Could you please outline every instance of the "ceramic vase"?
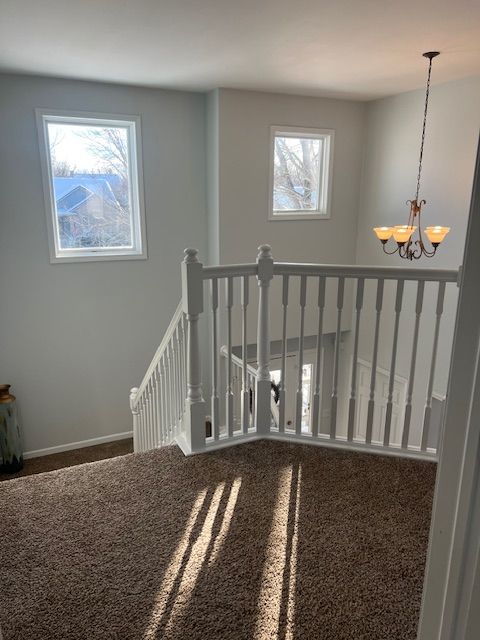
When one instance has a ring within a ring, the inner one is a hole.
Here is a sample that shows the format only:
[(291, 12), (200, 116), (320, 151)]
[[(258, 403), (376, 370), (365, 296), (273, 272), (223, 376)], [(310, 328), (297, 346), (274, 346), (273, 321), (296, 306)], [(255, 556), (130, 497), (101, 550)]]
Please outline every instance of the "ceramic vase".
[(9, 393), (10, 385), (0, 385), (0, 472), (13, 473), (23, 469), (23, 455), (20, 431), (17, 414), (16, 398)]

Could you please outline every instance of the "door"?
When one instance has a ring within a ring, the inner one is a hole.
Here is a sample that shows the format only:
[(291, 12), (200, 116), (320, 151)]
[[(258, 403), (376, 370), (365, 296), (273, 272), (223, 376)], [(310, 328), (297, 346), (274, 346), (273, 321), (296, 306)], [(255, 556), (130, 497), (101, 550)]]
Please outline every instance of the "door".
[[(302, 400), (301, 431), (307, 433), (311, 431), (311, 411), (314, 387), (315, 363), (314, 365), (315, 352), (306, 351), (304, 354), (304, 361), (302, 369)], [(291, 354), (286, 357), (285, 384), (286, 399), (285, 404), (285, 429), (290, 430), (295, 430), (296, 397), (298, 382), (298, 355)], [(271, 358), (270, 373), (272, 381), (279, 385), (281, 378), (281, 358)]]

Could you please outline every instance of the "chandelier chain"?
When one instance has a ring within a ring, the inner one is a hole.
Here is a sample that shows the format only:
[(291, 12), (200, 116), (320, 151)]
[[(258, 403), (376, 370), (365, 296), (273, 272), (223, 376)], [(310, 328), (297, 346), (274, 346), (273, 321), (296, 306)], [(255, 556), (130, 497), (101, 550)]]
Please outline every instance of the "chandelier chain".
[(415, 198), (418, 203), (421, 176), (423, 156), (427, 117), (429, 97), (430, 88), (430, 84), (432, 65), (432, 56), (429, 59), (429, 66), (426, 87), (425, 103), (421, 143), (419, 158), (419, 163), (417, 179), (417, 184)]

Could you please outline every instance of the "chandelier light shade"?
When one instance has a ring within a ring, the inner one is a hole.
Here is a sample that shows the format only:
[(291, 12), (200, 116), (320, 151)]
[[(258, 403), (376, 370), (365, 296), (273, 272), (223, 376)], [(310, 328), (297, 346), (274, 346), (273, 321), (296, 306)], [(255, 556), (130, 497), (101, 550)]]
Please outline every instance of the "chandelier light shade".
[[(377, 237), (381, 241), (384, 252), (389, 255), (396, 253), (402, 258), (410, 260), (434, 256), (438, 247), (450, 230), (450, 227), (438, 226), (430, 226), (425, 228), (424, 233), (432, 247), (428, 247), (425, 243), (422, 236), (421, 219), (422, 208), (427, 202), (419, 197), (422, 166), (429, 97), (432, 64), (432, 60), (439, 55), (439, 51), (425, 52), (423, 56), (429, 60), (426, 88), (423, 124), (420, 149), (416, 191), (414, 198), (406, 201), (410, 208), (408, 220), (408, 224), (391, 227), (384, 226), (376, 227), (373, 230)], [(391, 251), (387, 244), (392, 237), (396, 245)]]

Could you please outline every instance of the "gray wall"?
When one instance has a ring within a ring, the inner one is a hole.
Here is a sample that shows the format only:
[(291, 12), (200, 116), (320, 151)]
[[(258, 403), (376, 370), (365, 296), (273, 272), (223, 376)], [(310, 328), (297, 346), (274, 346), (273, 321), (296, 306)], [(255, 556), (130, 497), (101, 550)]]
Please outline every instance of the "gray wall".
[[(422, 217), (423, 227), (434, 224), (450, 226), (453, 228), (433, 260), (423, 259), (413, 264), (394, 256), (385, 256), (372, 230), (373, 226), (403, 224), (407, 223), (408, 209), (404, 200), (414, 197), (416, 181), (424, 99), (423, 89), (369, 103), (367, 113), (365, 154), (358, 227), (356, 259), (357, 264), (415, 266), (430, 268), (457, 268), (462, 263), (480, 121), (480, 78), (476, 77), (432, 87), (423, 164), (421, 196), (427, 200)], [(418, 354), (418, 368), (414, 401), (419, 409), (414, 419), (418, 428), (426, 393), (426, 378), (430, 364), (436, 291), (430, 285), (426, 291)], [(438, 363), (434, 391), (440, 395), (445, 394), (456, 307), (457, 293), (456, 285), (448, 285), (440, 338)], [(397, 373), (408, 378), (414, 317), (415, 287), (411, 283), (405, 290), (398, 356)], [(394, 287), (386, 287), (378, 365), (389, 369), (394, 315)], [(374, 320), (371, 313), (365, 312), (362, 321), (361, 357), (371, 361)], [(365, 310), (374, 308), (374, 293), (371, 287), (365, 301)]]
[[(271, 243), (275, 259), (332, 263), (407, 264), (384, 256), (370, 229), (377, 224), (401, 223), (406, 215), (405, 198), (413, 196), (423, 101), (422, 90), (366, 104), (345, 101), (219, 89), (208, 95), (29, 77), (0, 75), (0, 112), (4, 124), (0, 152), (0, 284), (4, 300), (0, 308), (0, 381), (11, 382), (19, 398), (28, 451), (131, 430), (127, 389), (140, 382), (180, 297), (179, 263), (184, 246), (196, 246), (205, 262), (253, 262), (259, 242)], [(50, 265), (49, 260), (39, 154), (34, 115), (34, 107), (137, 114), (142, 118), (148, 260)], [(431, 115), (428, 128), (422, 193), (428, 199), (424, 220), (454, 227), (434, 262), (423, 261), (424, 266), (456, 267), (461, 263), (480, 114), (480, 78), (474, 78), (432, 88)], [(269, 174), (269, 128), (272, 124), (336, 129), (332, 209), (331, 220), (269, 222), (267, 218)], [(444, 391), (456, 291), (447, 300), (436, 392)], [(389, 368), (392, 296), (387, 290), (379, 365)], [(408, 370), (411, 319), (406, 311), (398, 367), (400, 375)], [(427, 310), (419, 354), (422, 362), (428, 362), (431, 336)], [(370, 358), (371, 320), (366, 312), (361, 325), (366, 346), (360, 356)], [(298, 335), (298, 305), (291, 300), (289, 335)], [(255, 341), (255, 288), (253, 281), (249, 339)], [(316, 332), (316, 315), (307, 315), (306, 334)], [(272, 339), (280, 337), (280, 317), (274, 314)], [(326, 318), (326, 332), (334, 328), (335, 312)], [(349, 328), (351, 315), (346, 304), (343, 329)], [(279, 287), (273, 287), (273, 304), (278, 304)], [(239, 325), (235, 324), (234, 344), (240, 341)], [(309, 302), (315, 309), (315, 291), (309, 291)], [(413, 292), (407, 291), (405, 304), (411, 306)], [(427, 309), (433, 296), (426, 296)]]
[[(0, 113), (2, 124), (0, 152), (0, 287), (2, 298), (0, 309), (0, 381), (11, 383), (19, 401), (28, 451), (132, 430), (128, 402), (129, 388), (139, 383), (180, 299), (179, 263), (185, 246), (194, 245), (206, 256), (207, 242), (205, 175), (205, 97), (200, 94), (142, 89), (122, 86), (6, 75), (0, 77)], [(149, 260), (59, 264), (49, 264), (49, 257), (38, 145), (34, 114), (35, 107), (140, 115), (142, 120), (143, 154), (148, 250)]]
[[(217, 208), (219, 247), (219, 259), (221, 263), (255, 262), (258, 244), (269, 243), (272, 247), (274, 258), (278, 261), (337, 263), (353, 263), (355, 258), (358, 203), (362, 165), (366, 104), (349, 101), (255, 92), (220, 89), (212, 94), (208, 106), (211, 115), (209, 139), (215, 131), (218, 154)], [(276, 125), (335, 129), (334, 161), (331, 218), (322, 220), (268, 221), (270, 156), (270, 128)], [(316, 293), (312, 285), (308, 290), (308, 307), (306, 317), (306, 334), (317, 334)], [(298, 336), (298, 300), (299, 292), (296, 280), (292, 278), (290, 289), (292, 303), (290, 312), (289, 335)], [(256, 287), (252, 280), (248, 322), (248, 342), (256, 342)], [(278, 340), (281, 336), (281, 313), (271, 313), (271, 337)], [(336, 310), (331, 303), (325, 318), (325, 331), (335, 330)], [(271, 296), (273, 305), (280, 305), (281, 283), (278, 277), (272, 286)], [(234, 314), (234, 344), (241, 339), (240, 318)], [(347, 297), (343, 328), (350, 326), (349, 298)], [(328, 299), (334, 302), (336, 293), (329, 286)]]
[[(219, 94), (219, 119), (220, 141), (219, 153), (221, 169), (220, 192), (220, 260), (231, 262), (249, 262), (255, 259), (259, 242), (271, 244), (276, 260), (315, 262), (352, 262), (355, 254), (355, 232), (356, 226), (364, 134), (365, 104), (349, 101), (220, 89)], [(268, 221), (270, 140), (271, 125), (278, 125), (335, 129), (335, 139), (332, 205), (331, 219), (306, 221)]]

